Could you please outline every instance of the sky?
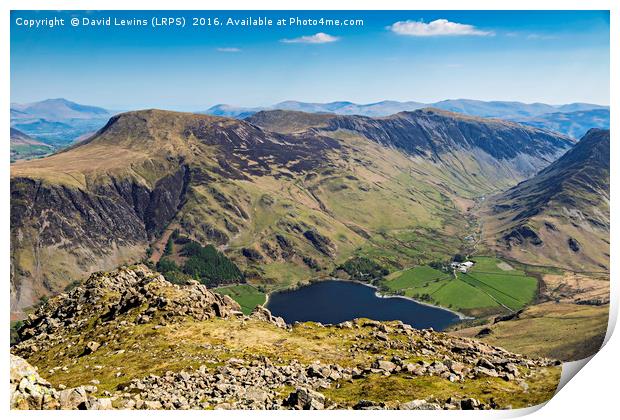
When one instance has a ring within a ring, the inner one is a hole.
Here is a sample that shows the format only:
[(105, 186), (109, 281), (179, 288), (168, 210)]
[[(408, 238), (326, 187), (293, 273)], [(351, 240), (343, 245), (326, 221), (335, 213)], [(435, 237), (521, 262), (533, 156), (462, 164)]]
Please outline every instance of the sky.
[[(338, 11), (209, 12), (91, 11), (11, 11), (11, 102), (23, 103), (62, 97), (79, 103), (119, 110), (151, 108), (197, 111), (222, 103), (240, 106), (268, 106), (287, 99), (311, 102), (347, 101), (366, 103), (389, 100), (431, 102), (446, 99), (508, 100), (557, 104), (578, 102), (609, 105), (609, 13), (605, 11)], [(242, 26), (239, 21), (247, 17), (272, 19), (272, 26)], [(165, 17), (184, 18), (185, 26), (152, 26)], [(335, 20), (360, 19), (364, 24), (329, 26), (321, 18)], [(119, 26), (116, 21), (143, 21), (147, 26)], [(110, 25), (96, 26), (83, 23), (109, 18)], [(46, 26), (44, 20), (63, 19), (64, 25)], [(290, 18), (317, 19), (313, 22), (290, 24)], [(78, 18), (79, 26), (71, 26), (71, 18)], [(277, 25), (281, 18), (287, 25)]]

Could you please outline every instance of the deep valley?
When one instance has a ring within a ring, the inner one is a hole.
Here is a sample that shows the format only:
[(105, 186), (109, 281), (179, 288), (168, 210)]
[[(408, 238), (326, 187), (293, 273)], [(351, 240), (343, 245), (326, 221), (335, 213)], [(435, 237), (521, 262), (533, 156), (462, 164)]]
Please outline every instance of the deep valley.
[[(549, 399), (559, 377), (558, 362), (588, 357), (598, 349), (606, 332), (609, 301), (609, 130), (592, 129), (579, 141), (565, 135), (504, 120), (466, 115), (431, 107), (376, 117), (278, 110), (257, 111), (243, 119), (158, 110), (129, 111), (115, 116), (88, 138), (41, 159), (19, 160), (11, 165), (11, 309), (15, 355), (39, 367), (50, 406), (93, 408), (363, 408), (363, 404), (385, 408), (501, 408), (533, 405)], [(177, 375), (195, 398), (188, 399), (174, 390)], [(24, 134), (14, 133), (28, 147), (44, 147)], [(255, 373), (263, 368), (278, 379), (267, 383)], [(201, 383), (213, 384), (217, 392), (201, 395)], [(238, 389), (237, 381), (252, 382), (252, 388)]]

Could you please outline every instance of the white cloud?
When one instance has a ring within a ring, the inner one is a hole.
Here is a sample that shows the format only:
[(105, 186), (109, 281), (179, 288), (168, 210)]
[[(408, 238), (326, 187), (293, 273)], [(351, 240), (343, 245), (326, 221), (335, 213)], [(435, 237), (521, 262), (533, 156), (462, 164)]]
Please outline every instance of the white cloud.
[(241, 49), (233, 47), (221, 47), (223, 48), (219, 48), (215, 49), (219, 52), (232, 53), (242, 52), (241, 51)]
[(398, 35), (416, 36), (420, 37), (441, 36), (493, 36), (494, 32), (481, 30), (472, 25), (458, 23), (449, 21), (446, 19), (438, 19), (428, 23), (409, 20), (396, 22), (387, 28)]
[(313, 35), (306, 36), (302, 36), (297, 38), (287, 39), (282, 39), (281, 42), (286, 43), (298, 43), (315, 44), (319, 44), (335, 42), (341, 38), (324, 33), (320, 32)]

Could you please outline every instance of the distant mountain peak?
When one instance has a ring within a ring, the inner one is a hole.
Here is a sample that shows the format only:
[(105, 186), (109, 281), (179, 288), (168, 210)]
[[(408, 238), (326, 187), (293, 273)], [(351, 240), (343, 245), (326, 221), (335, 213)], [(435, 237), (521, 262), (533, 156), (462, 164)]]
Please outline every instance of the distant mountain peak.
[(74, 119), (83, 119), (106, 118), (112, 115), (112, 112), (100, 107), (88, 105), (83, 105), (64, 98), (52, 98), (37, 102), (22, 104), (11, 103), (11, 117), (16, 119), (35, 118), (51, 121), (60, 121)]
[(39, 102), (46, 103), (57, 103), (72, 104), (76, 104), (75, 102), (67, 100), (68, 99), (62, 98), (49, 98), (51, 99), (46, 99)]
[[(271, 106), (250, 108), (230, 105), (216, 105), (201, 113), (245, 119), (261, 111), (281, 110), (288, 111), (296, 111), (319, 114), (358, 115), (372, 117), (385, 117), (424, 108), (432, 108), (436, 114), (441, 110), (474, 117), (495, 118), (516, 122), (539, 128), (555, 131), (579, 139), (590, 127), (609, 128), (609, 106), (583, 103), (573, 103), (561, 105), (551, 105), (539, 102), (529, 103), (514, 101), (487, 101), (468, 99), (448, 99), (433, 103), (425, 103), (410, 101), (403, 102), (392, 100), (386, 100), (365, 104), (359, 104), (348, 101), (334, 101), (326, 103), (306, 102), (291, 100), (283, 101)], [(567, 113), (581, 112), (579, 115), (567, 115)]]

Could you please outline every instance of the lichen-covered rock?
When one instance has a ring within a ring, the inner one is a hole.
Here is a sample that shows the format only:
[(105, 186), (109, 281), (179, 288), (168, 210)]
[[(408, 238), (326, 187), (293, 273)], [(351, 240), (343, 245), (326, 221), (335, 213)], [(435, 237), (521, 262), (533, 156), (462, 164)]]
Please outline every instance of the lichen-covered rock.
[(88, 401), (88, 394), (85, 387), (81, 386), (79, 387), (67, 389), (60, 391), (59, 395), (60, 407), (62, 409), (72, 409), (80, 407), (84, 407), (85, 408)]
[(91, 341), (89, 342), (88, 342), (84, 350), (84, 354), (90, 354), (95, 352), (100, 346), (99, 342)]
[(439, 404), (435, 403), (430, 403), (425, 400), (414, 400), (409, 402), (401, 404), (399, 407), (400, 410), (438, 410), (443, 408)]
[(287, 326), (286, 322), (280, 317), (274, 317), (268, 309), (261, 305), (257, 305), (250, 315), (252, 318), (259, 319), (264, 321), (269, 322), (281, 328), (286, 328)]
[(91, 392), (96, 392), (96, 388), (79, 387), (66, 389), (59, 391), (39, 375), (35, 368), (22, 358), (12, 354), (10, 354), (10, 403), (11, 409), (26, 410), (82, 409), (112, 409), (112, 401), (108, 398), (97, 398), (90, 395)]
[(36, 369), (23, 359), (12, 354), (10, 356), (10, 403), (11, 409), (56, 409), (60, 407), (58, 392), (52, 387), (50, 383), (40, 377)]

